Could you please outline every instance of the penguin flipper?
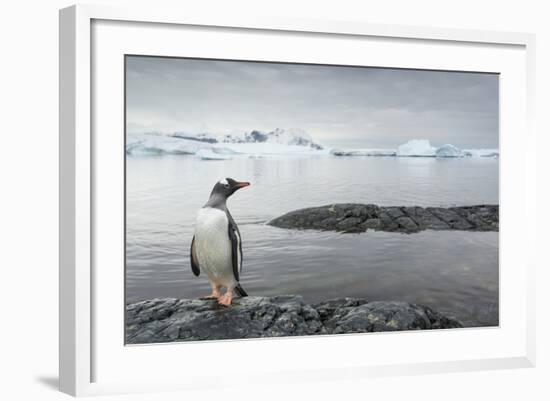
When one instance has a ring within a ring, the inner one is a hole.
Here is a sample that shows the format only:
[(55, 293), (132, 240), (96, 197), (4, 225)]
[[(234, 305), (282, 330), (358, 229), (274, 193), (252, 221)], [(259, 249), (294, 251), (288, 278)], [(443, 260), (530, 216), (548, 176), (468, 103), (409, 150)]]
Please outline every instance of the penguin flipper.
[(247, 292), (244, 290), (240, 284), (241, 283), (238, 283), (234, 290), (239, 296), (244, 297), (248, 296)]
[(235, 279), (238, 283), (240, 274), (242, 267), (242, 248), (240, 234), (237, 226), (231, 217), (228, 225), (228, 232), (231, 243), (232, 255), (232, 264), (234, 276)]
[(191, 266), (193, 274), (198, 277), (200, 274), (200, 267), (198, 261), (198, 260), (195, 249), (195, 236), (193, 236), (192, 243), (191, 242), (190, 256)]

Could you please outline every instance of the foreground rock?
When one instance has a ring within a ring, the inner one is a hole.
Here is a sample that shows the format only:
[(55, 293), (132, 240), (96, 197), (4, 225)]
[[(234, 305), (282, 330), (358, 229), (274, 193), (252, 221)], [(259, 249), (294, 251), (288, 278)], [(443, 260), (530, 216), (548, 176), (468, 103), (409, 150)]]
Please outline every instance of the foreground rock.
[(413, 233), (428, 229), (437, 230), (499, 231), (499, 205), (481, 205), (444, 208), (436, 207), (383, 207), (371, 204), (350, 204), (335, 204), (297, 210), (271, 220), (268, 224), (277, 227), (291, 229), (308, 229), (327, 230), (351, 233), (363, 232), (369, 229), (392, 232)]
[(301, 296), (277, 296), (275, 297), (247, 297), (234, 300), (234, 304), (230, 307), (219, 306), (215, 301), (166, 298), (149, 300), (128, 304), (126, 308), (126, 342), (130, 344), (161, 342), (293, 336), (411, 330), (456, 328), (463, 327), (459, 321), (447, 317), (427, 307), (403, 302), (369, 302), (363, 299), (351, 298), (334, 299), (314, 305), (305, 304)]

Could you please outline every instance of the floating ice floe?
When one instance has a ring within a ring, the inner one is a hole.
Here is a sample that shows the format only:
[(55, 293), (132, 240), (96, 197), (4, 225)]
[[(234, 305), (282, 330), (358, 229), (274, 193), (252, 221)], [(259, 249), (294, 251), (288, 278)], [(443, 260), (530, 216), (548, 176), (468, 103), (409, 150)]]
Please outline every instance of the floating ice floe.
[(446, 144), (436, 150), (436, 157), (444, 157), (442, 158), (451, 157), (463, 157), (466, 155), (464, 151), (450, 144)]
[(465, 156), (481, 157), (498, 158), (500, 153), (498, 149), (466, 149), (468, 150), (464, 150)]

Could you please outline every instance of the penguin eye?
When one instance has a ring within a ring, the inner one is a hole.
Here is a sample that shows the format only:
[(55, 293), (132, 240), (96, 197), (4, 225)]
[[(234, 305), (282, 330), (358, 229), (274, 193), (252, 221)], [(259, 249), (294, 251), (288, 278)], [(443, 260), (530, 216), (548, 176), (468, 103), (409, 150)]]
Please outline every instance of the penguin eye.
[(225, 184), (223, 184), (225, 188), (229, 188), (229, 184), (227, 183)]

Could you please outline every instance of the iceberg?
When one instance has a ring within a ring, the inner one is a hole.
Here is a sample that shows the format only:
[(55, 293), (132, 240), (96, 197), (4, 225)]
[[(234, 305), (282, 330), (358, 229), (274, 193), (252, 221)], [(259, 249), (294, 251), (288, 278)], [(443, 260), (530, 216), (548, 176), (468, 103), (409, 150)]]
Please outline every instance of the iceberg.
[(500, 154), (498, 149), (485, 149), (481, 148), (483, 149), (470, 149), (464, 150), (466, 156), (477, 157), (481, 157), (498, 158)]
[(463, 157), (466, 155), (465, 152), (451, 144), (446, 144), (436, 150), (436, 157)]
[(430, 142), (425, 139), (413, 139), (404, 144), (400, 145), (397, 150), (396, 155), (402, 157), (436, 157), (436, 148), (431, 146)]

